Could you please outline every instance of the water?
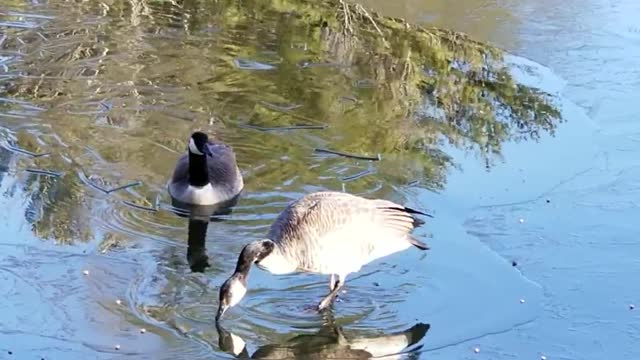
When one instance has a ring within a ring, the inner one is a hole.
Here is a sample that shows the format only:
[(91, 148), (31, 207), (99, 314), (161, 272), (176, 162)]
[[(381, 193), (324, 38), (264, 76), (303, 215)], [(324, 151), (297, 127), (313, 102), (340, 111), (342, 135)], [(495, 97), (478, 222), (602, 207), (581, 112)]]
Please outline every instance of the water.
[[(556, 129), (556, 137), (537, 144), (519, 144), (503, 151), (507, 162), (488, 173), (471, 161), (464, 163), (464, 175), (450, 178), (447, 190), (451, 197), (460, 200), (468, 211), (462, 218), (468, 232), (505, 258), (515, 259), (525, 276), (543, 286), (545, 298), (540, 316), (532, 324), (501, 335), (487, 337), (471, 345), (467, 343), (432, 354), (434, 358), (466, 358), (459, 353), (478, 345), (489, 358), (539, 358), (543, 355), (550, 359), (593, 359), (604, 358), (631, 359), (638, 357), (638, 312), (630, 310), (640, 297), (637, 287), (631, 285), (639, 269), (635, 219), (638, 215), (636, 178), (638, 153), (635, 97), (640, 88), (637, 62), (640, 46), (636, 17), (640, 12), (639, 4), (633, 1), (525, 2), (516, 3), (463, 1), (464, 7), (443, 6), (449, 2), (402, 1), (393, 6), (386, 2), (372, 0), (364, 2), (388, 14), (419, 22), (426, 21), (473, 33), (477, 38), (496, 43), (514, 53), (545, 65), (566, 82), (560, 94), (577, 105), (565, 125)], [(479, 192), (469, 186), (471, 182), (484, 190)]]
[[(0, 10), (0, 129), (2, 233), (0, 269), (3, 316), (0, 325), (0, 349), (7, 358), (229, 358), (246, 343), (245, 354), (287, 356), (359, 356), (364, 337), (389, 355), (387, 335), (413, 331), (419, 344), (411, 356), (421, 358), (635, 358), (638, 314), (628, 308), (640, 295), (632, 280), (639, 266), (634, 238), (636, 141), (632, 95), (637, 87), (638, 38), (633, 15), (640, 13), (634, 2), (589, 1), (573, 11), (549, 1), (511, 5), (498, 2), (461, 1), (462, 6), (439, 6), (437, 2), (362, 2), (389, 15), (469, 32), (476, 39), (492, 42), (510, 51), (512, 56), (445, 32), (410, 33), (393, 22), (350, 5), (345, 11), (338, 2), (186, 2), (114, 1), (104, 2), (6, 2)], [(264, 235), (271, 221), (288, 201), (321, 188), (395, 200), (437, 215), (416, 233), (433, 247), (427, 254), (409, 250), (372, 263), (347, 281), (346, 292), (330, 315), (305, 310), (326, 292), (328, 278), (309, 275), (272, 276), (254, 268), (247, 297), (228, 313), (222, 330), (214, 326), (218, 287), (231, 272), (241, 246)], [(164, 186), (191, 130), (206, 130), (234, 147), (247, 187), (232, 213), (207, 225), (170, 212)], [(382, 158), (372, 162), (319, 153), (313, 149), (326, 149)], [(203, 273), (190, 271), (202, 263), (207, 253), (209, 266)], [(104, 193), (135, 181), (141, 185)], [(339, 342), (338, 325), (350, 343)]]

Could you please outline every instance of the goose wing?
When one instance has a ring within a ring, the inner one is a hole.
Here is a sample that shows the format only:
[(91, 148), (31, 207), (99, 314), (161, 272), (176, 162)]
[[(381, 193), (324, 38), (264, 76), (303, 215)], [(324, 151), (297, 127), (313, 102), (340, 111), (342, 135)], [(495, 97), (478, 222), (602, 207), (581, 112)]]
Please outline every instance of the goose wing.
[(223, 185), (238, 190), (243, 187), (243, 180), (241, 175), (237, 166), (235, 154), (231, 147), (221, 142), (215, 142), (210, 140), (208, 145), (212, 155), (211, 156), (207, 155), (207, 164), (210, 182), (215, 185)]
[(210, 150), (213, 155), (213, 157), (220, 157), (229, 156), (235, 160), (235, 156), (232, 148), (228, 145), (222, 142), (209, 139), (208, 144), (208, 146)]
[(338, 257), (345, 256), (344, 260), (362, 264), (371, 260), (403, 249), (412, 244), (422, 249), (427, 249), (426, 245), (412, 238), (409, 233), (421, 223), (412, 216), (416, 211), (386, 200), (371, 200), (340, 192), (322, 192), (308, 195), (290, 204), (280, 215), (273, 224), (269, 233), (269, 238), (279, 243), (283, 249), (296, 258), (304, 268), (316, 269), (330, 262), (334, 263)]
[(173, 173), (171, 180), (171, 183), (177, 183), (188, 182), (189, 174), (189, 162), (188, 153), (184, 153), (186, 154), (181, 155), (177, 161)]

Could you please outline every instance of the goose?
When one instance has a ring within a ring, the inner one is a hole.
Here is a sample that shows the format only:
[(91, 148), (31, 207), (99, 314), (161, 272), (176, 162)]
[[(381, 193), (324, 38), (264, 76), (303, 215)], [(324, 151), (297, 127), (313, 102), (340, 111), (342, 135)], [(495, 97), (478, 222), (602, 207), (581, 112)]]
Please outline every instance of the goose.
[(234, 152), (228, 145), (217, 141), (210, 141), (208, 135), (197, 130), (190, 137), (188, 147), (188, 153), (181, 156), (178, 160), (168, 187), (169, 193), (173, 199), (185, 204), (196, 205), (212, 205), (231, 200), (239, 195), (244, 186), (242, 175), (237, 166)]
[(216, 322), (220, 320), (226, 311), (239, 303), (246, 293), (248, 274), (252, 264), (275, 275), (303, 272), (330, 275), (329, 292), (317, 305), (317, 310), (321, 311), (329, 306), (345, 283), (347, 275), (359, 271), (362, 266), (375, 260), (406, 249), (413, 246), (423, 251), (429, 249), (427, 245), (411, 236), (412, 230), (424, 223), (412, 215), (433, 216), (383, 199), (368, 199), (342, 192), (325, 191), (306, 195), (290, 203), (279, 215), (271, 226), (266, 239), (256, 240), (244, 246), (239, 255), (234, 273), (224, 282), (219, 291), (219, 305), (216, 317)]

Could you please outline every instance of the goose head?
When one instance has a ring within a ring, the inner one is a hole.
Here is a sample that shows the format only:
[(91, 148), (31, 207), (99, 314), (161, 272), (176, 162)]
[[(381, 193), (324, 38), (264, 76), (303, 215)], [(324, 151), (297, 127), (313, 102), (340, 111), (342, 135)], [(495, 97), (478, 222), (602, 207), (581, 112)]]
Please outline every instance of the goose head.
[(212, 156), (210, 149), (208, 145), (208, 135), (199, 131), (195, 131), (191, 136), (189, 140), (188, 150), (190, 154), (202, 156), (207, 155)]
[(240, 302), (247, 292), (247, 277), (252, 264), (259, 262), (269, 255), (274, 249), (275, 245), (273, 241), (265, 239), (263, 240), (257, 240), (246, 245), (242, 250), (238, 258), (235, 271), (223, 284), (220, 288), (219, 295), (219, 305), (216, 317), (216, 322), (218, 322), (226, 311)]

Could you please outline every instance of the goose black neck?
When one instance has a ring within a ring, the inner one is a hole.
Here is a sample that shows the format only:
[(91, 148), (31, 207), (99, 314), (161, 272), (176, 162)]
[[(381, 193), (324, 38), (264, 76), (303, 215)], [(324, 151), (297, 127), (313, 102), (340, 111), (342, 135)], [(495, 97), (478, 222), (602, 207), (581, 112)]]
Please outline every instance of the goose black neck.
[(242, 278), (246, 279), (250, 270), (254, 258), (254, 254), (253, 254), (245, 247), (238, 258), (235, 271), (234, 273)]
[(244, 246), (239, 256), (234, 274), (242, 279), (246, 279), (252, 264), (260, 261), (273, 252), (274, 248), (274, 243), (268, 240), (258, 240)]
[(209, 182), (208, 176), (209, 177), (206, 159), (206, 155), (200, 155), (189, 152), (189, 185), (201, 187), (207, 185)]

